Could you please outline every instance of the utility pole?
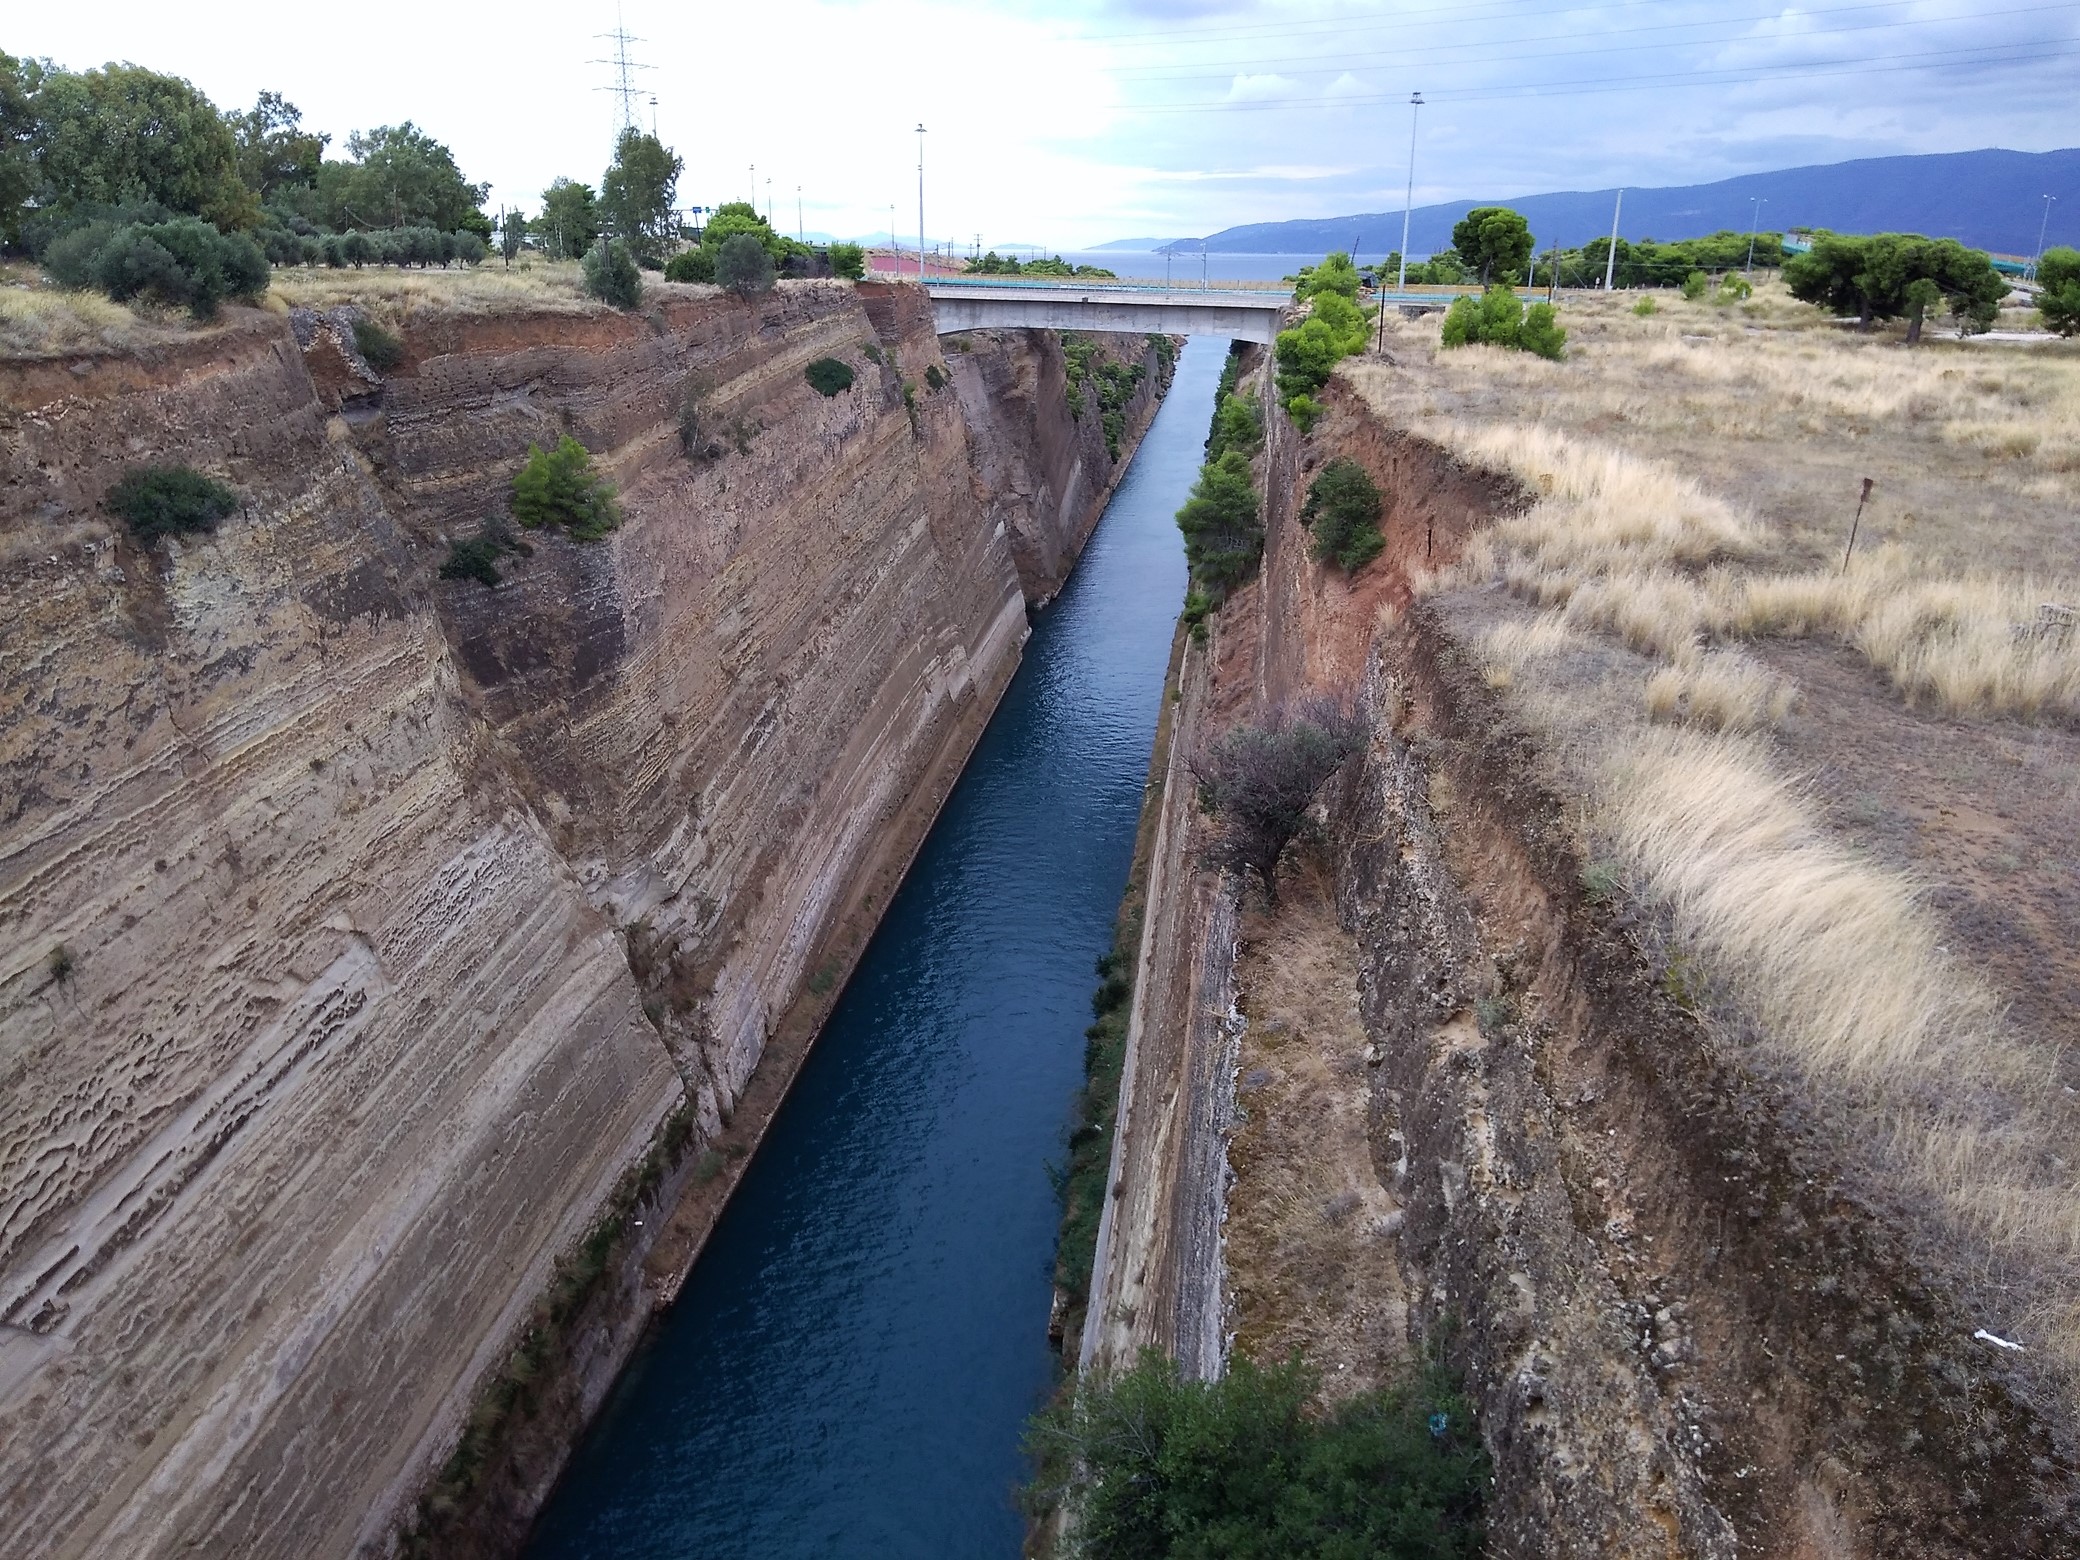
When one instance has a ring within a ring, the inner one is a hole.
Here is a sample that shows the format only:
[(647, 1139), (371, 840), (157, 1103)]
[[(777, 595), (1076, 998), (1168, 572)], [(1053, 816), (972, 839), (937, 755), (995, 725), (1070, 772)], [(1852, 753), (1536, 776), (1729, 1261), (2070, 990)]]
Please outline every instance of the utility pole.
[(921, 287), (926, 279), (924, 200), (924, 151), (926, 127), (920, 122), (915, 129), (919, 139), (918, 160), (918, 217), (919, 223), (918, 276)]
[(2028, 271), (2028, 279), (2036, 281), (2048, 229), (2048, 218), (2055, 196), (2047, 194), (2043, 197), (2044, 203), (2043, 215), (2040, 221), (2040, 233), (2038, 243)]
[(1754, 249), (1759, 222), (1759, 206), (1767, 203), (1765, 198), (1757, 197), (1753, 199), (1753, 210), (1751, 216), (1751, 231), (1747, 262), (1743, 275), (1751, 280)]
[(755, 162), (750, 165), (750, 191), (747, 198), (755, 216), (757, 208), (757, 180)]
[(1419, 110), (1423, 103), (1421, 92), (1411, 94), (1411, 136), (1404, 210), (1404, 223), (1401, 247), (1397, 291), (1405, 291), (1412, 202), (1413, 178), (1416, 144), (1416, 132)]
[(765, 180), (766, 200), (766, 218), (769, 228), (773, 226), (773, 217), (774, 213), (772, 191), (772, 180), (769, 174)]
[(1207, 250), (1206, 243), (1203, 238), (1201, 242), (1202, 258), (1202, 290), (1206, 290), (1208, 286), (1207, 267)]
[(648, 99), (652, 112), (652, 133), (653, 139), (659, 139), (658, 130), (658, 98), (654, 94)]
[(1604, 282), (1604, 291), (1613, 290), (1616, 246), (1618, 241), (1623, 191), (1621, 188), (1617, 193)]
[(805, 242), (805, 232), (803, 216), (802, 195), (802, 186), (798, 184), (797, 189), (798, 227), (798, 242)]

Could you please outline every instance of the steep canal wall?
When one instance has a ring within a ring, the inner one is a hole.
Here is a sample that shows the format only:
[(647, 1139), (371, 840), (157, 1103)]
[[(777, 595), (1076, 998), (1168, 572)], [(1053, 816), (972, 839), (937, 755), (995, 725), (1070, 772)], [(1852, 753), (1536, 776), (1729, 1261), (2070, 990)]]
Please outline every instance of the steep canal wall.
[[(0, 1436), (9, 1453), (0, 1545), (9, 1554), (345, 1555), (411, 1545), (490, 1553), (511, 1545), (662, 1294), (671, 1292), (1020, 658), (1028, 594), (1080, 546), (1110, 485), (1064, 400), (962, 401), (916, 289), (803, 283), (746, 303), (707, 289), (656, 287), (640, 315), (574, 306), (406, 314), (403, 361), (378, 375), (338, 320), (232, 311), (221, 325), (141, 352), (0, 364), (0, 655), (10, 691), (0, 728)], [(535, 532), (496, 588), (440, 573), (451, 547), (499, 514), (528, 445), (576, 435), (619, 490), (622, 526), (593, 544)], [(241, 507), (211, 534), (139, 548), (101, 506), (126, 469), (188, 464), (234, 487)], [(1081, 478), (1009, 507), (990, 487), (993, 450), (1080, 448)], [(1151, 372), (1118, 442), (1123, 464), (1152, 411), (1164, 367), (1139, 337), (1104, 349)], [(802, 374), (824, 356), (853, 366), (853, 386), (826, 398)], [(1047, 351), (1015, 340), (968, 353), (983, 373), (992, 354)], [(1022, 581), (1012, 533), (1049, 564)]]
[[(1483, 591), (1411, 588), (1528, 498), (1513, 482), (1385, 422), (1340, 380), (1306, 439), (1274, 411), (1258, 469), (1268, 536), (1260, 573), (1215, 614), (1184, 660), (1138, 977), (1114, 1168), (1082, 1359), (1109, 1368), (1154, 1345), (1202, 1377), (1219, 1373), (1234, 1343), (1304, 1347), (1329, 1374), (1327, 1391), (1432, 1351), (1463, 1376), (1496, 1470), (1487, 1531), (1496, 1554), (1634, 1556), (2044, 1554), (2073, 1552), (2072, 1462), (2057, 1419), (1974, 1329), (1982, 1324), (1887, 1200), (1845, 1170), (1853, 1152), (1814, 1104), (1724, 1043), (1647, 911), (1592, 892), (1577, 821), (1534, 736), (1515, 722), (1470, 636)], [(1367, 744), (1320, 793), (1320, 838), (1289, 855), (1279, 911), (1208, 871), (1189, 757), (1235, 724), (1311, 692), (1350, 697), (1366, 718)], [(1358, 462), (1384, 494), (1384, 551), (1351, 577), (1315, 562), (1298, 511), (1312, 477), (1334, 457)], [(1339, 1145), (1350, 1112), (1358, 1148), (1347, 1196), (1314, 1171)], [(1341, 987), (1293, 992), (1292, 970)], [(1377, 1262), (1368, 1293), (1348, 1281)]]

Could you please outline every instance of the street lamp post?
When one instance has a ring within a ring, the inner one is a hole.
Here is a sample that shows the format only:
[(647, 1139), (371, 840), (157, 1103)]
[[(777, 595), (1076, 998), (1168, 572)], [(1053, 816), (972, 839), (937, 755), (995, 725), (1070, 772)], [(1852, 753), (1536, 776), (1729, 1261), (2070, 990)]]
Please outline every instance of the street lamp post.
[(1423, 101), (1420, 91), (1411, 94), (1411, 136), (1407, 183), (1404, 208), (1404, 223), (1397, 280), (1397, 291), (1405, 291), (1407, 262), (1412, 206), (1413, 174), (1415, 157), (1417, 120)]
[(920, 284), (924, 284), (926, 277), (924, 207), (924, 138), (927, 128), (920, 122), (915, 129), (919, 139), (918, 164), (918, 212), (919, 228), (918, 273)]
[(1614, 216), (1609, 248), (1607, 255), (1606, 275), (1604, 279), (1604, 291), (1613, 290), (1616, 246), (1619, 238), (1620, 215), (1622, 211), (1622, 189), (1619, 189), (1614, 206)]
[(2043, 215), (2040, 221), (2040, 233), (2038, 242), (2029, 270), (2029, 278), (2035, 281), (2040, 266), (2046, 238), (2050, 208), (2056, 197), (2048, 194), (2043, 197), (2044, 202)]
[(1754, 249), (1759, 225), (1759, 209), (1761, 204), (1767, 204), (1766, 198), (1754, 197), (1751, 218), (1751, 231), (1747, 262), (1743, 275), (1751, 280)]
[(802, 186), (798, 184), (797, 189), (798, 242), (805, 242), (805, 234), (802, 199)]

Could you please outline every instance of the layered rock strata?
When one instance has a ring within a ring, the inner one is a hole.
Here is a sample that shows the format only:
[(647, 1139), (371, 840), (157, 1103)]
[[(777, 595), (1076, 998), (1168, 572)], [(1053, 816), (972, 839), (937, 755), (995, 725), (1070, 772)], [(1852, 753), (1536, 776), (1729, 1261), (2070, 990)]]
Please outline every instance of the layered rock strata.
[[(1222, 1148), (1234, 1124), (1235, 887), (1199, 869), (1188, 756), (1230, 725), (1297, 694), (1345, 693), (1369, 714), (1369, 746), (1325, 789), (1321, 860), (1356, 952), (1358, 1015), (1366, 1035), (1372, 1168), (1398, 1216), (1384, 1226), (1408, 1298), (1409, 1354), (1433, 1350), (1463, 1373), (1497, 1472), (1487, 1527), (1497, 1552), (1530, 1556), (2054, 1555), (2080, 1545), (2074, 1454), (2063, 1418), (2019, 1363), (1976, 1338), (1964, 1290), (1919, 1246), (1903, 1213), (1846, 1170), (1852, 1153), (1812, 1103), (1741, 1059), (1670, 988), (1656, 931), (1636, 912), (1589, 902), (1566, 803), (1453, 629), (1451, 601), (1412, 601), (1408, 581), (1525, 499), (1510, 482), (1391, 427), (1332, 385), (1325, 417), (1306, 441), (1275, 416), (1261, 463), (1268, 540), (1260, 576), (1230, 599), (1185, 659), (1165, 810), (1168, 882), (1151, 894), (1085, 1362), (1118, 1363), (1153, 1344), (1199, 1375), (1217, 1372), (1233, 1315), (1221, 1293)], [(1314, 563), (1296, 510), (1309, 478), (1331, 456), (1359, 461), (1386, 495), (1384, 554), (1349, 579)]]
[[(144, 355), (0, 367), (0, 668), (0, 1448), (0, 1552), (25, 1555), (336, 1555), (383, 1551), (618, 1187), (642, 1186), (653, 1216), (747, 1098), (773, 1035), (819, 1016), (1017, 664), (1027, 605), (986, 451), (1040, 438), (953, 394), (921, 293), (807, 283), (749, 302), (664, 287), (645, 311), (420, 315), (405, 322), (405, 361), (378, 377), (352, 348), (350, 321), (251, 314)], [(576, 435), (618, 488), (623, 524), (596, 544), (534, 532), (495, 588), (438, 573), (449, 547), (494, 523), (528, 445)], [(233, 486), (241, 507), (212, 532), (139, 548), (100, 505), (125, 469), (188, 464)], [(605, 1310), (549, 1371), (579, 1368), (578, 1413), (597, 1402), (669, 1272), (643, 1266), (654, 1218), (616, 1224)], [(1048, 504), (1024, 523), (1070, 561), (1102, 497)], [(852, 388), (826, 399), (802, 373), (822, 356), (854, 366)], [(630, 1181), (669, 1119), (668, 1173)]]

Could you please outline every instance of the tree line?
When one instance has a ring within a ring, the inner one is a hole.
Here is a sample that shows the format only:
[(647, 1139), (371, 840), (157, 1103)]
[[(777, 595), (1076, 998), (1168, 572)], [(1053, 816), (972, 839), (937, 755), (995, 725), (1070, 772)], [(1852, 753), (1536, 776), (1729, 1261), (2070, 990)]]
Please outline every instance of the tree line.
[(724, 206), (701, 234), (681, 226), (674, 206), (684, 160), (652, 134), (625, 128), (596, 186), (560, 176), (544, 192), (539, 216), (484, 210), (489, 186), (466, 178), (451, 149), (411, 121), (349, 134), (342, 157), (329, 155), (333, 138), (305, 126), (300, 109), (279, 92), (262, 91), (251, 109), (223, 111), (185, 79), (124, 63), (78, 72), (0, 52), (0, 250), (34, 257), (62, 284), (189, 307), (206, 318), (224, 298), (253, 298), (266, 288), (269, 265), (426, 266), (482, 263), (496, 248), (508, 265), (527, 247), (559, 259), (587, 259), (586, 284), (594, 293), (630, 307), (640, 289), (639, 270), (660, 270), (692, 239), (674, 279), (718, 281), (720, 250), (733, 235), (749, 234), (781, 275), (864, 275), (864, 251), (852, 244), (813, 248), (778, 235), (747, 203)]

